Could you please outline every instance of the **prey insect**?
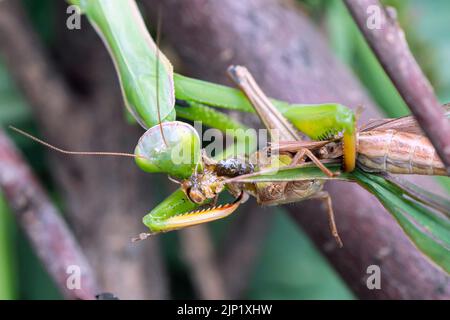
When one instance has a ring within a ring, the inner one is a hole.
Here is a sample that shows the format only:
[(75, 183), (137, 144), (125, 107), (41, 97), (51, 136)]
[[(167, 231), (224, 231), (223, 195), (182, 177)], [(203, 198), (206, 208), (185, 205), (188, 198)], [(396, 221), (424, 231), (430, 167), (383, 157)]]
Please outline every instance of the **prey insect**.
[[(449, 176), (445, 166), (438, 156), (436, 151), (431, 143), (422, 131), (413, 116), (406, 116), (401, 118), (389, 119), (381, 119), (373, 120), (363, 126), (358, 130), (356, 147), (357, 157), (357, 166), (366, 172), (400, 174), (410, 174), (444, 176)], [(314, 147), (319, 148), (319, 157), (322, 159), (334, 159), (342, 157), (344, 153), (341, 141), (327, 141), (322, 141), (323, 147), (320, 142)], [(290, 152), (298, 152), (303, 146), (303, 142), (293, 141), (281, 141), (276, 145), (272, 145), (272, 149), (281, 152), (285, 151)], [(450, 119), (450, 105), (448, 104), (443, 106), (446, 110), (446, 117)]]

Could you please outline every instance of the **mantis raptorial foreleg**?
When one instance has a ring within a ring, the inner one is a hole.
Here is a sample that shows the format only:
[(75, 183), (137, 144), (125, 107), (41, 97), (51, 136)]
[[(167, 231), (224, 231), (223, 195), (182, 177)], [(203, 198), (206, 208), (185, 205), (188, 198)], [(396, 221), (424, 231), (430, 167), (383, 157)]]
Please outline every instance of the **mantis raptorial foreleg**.
[(233, 203), (222, 205), (215, 207), (209, 207), (202, 210), (193, 211), (200, 206), (192, 202), (181, 189), (179, 189), (161, 203), (148, 214), (144, 217), (143, 222), (150, 229), (151, 233), (167, 232), (216, 220), (223, 218), (233, 213), (243, 200), (245, 195), (242, 192)]

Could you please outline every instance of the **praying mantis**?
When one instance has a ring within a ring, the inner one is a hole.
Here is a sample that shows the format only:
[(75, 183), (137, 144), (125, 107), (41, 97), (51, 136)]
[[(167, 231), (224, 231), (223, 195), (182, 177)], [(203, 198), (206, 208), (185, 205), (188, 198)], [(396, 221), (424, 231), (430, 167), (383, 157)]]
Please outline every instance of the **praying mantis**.
[[(233, 203), (219, 206), (213, 206), (202, 210), (186, 212), (175, 204), (176, 210), (168, 211), (164, 208), (160, 211), (153, 211), (144, 218), (144, 222), (152, 232), (164, 232), (191, 226), (223, 218), (234, 212), (243, 200), (246, 195), (253, 195), (261, 205), (275, 205), (300, 201), (308, 199), (319, 199), (326, 202), (331, 231), (338, 244), (342, 247), (342, 242), (338, 234), (330, 197), (328, 193), (322, 190), (324, 180), (318, 179), (313, 179), (284, 182), (239, 183), (231, 178), (248, 173), (253, 173), (254, 167), (262, 171), (273, 166), (275, 162), (285, 164), (292, 167), (305, 161), (306, 156), (329, 177), (334, 177), (333, 173), (326, 167), (321, 162), (308, 147), (309, 143), (299, 147), (294, 156), (286, 152), (280, 155), (275, 156), (264, 151), (253, 154), (257, 159), (248, 163), (234, 158), (217, 162), (204, 155), (201, 162), (202, 171), (194, 170), (190, 177), (181, 182), (181, 190), (188, 199), (176, 199), (175, 202), (203, 205), (209, 200), (216, 200), (221, 192), (226, 189), (237, 198)], [(297, 127), (304, 128), (310, 131), (309, 135), (317, 137), (330, 137), (343, 129), (344, 169), (351, 172), (355, 166), (356, 146), (354, 125), (355, 121), (354, 114), (348, 109), (338, 104), (316, 105), (313, 109), (305, 106), (290, 110), (285, 114), (297, 123)], [(231, 66), (229, 70), (229, 75), (240, 87), (252, 103), (257, 113), (269, 131), (271, 136), (278, 135), (281, 140), (288, 141), (302, 141), (297, 130), (273, 105), (261, 90), (246, 68), (239, 66)], [(139, 159), (138, 163), (145, 170), (147, 161)], [(302, 116), (311, 118), (309, 122), (300, 123)], [(140, 234), (139, 240), (145, 238), (152, 233)], [(142, 147), (138, 144), (137, 155), (141, 154)]]
[[(332, 233), (338, 244), (342, 245), (334, 217), (331, 198), (322, 188), (326, 180), (340, 180), (356, 182), (374, 194), (397, 220), (418, 248), (446, 271), (450, 273), (450, 242), (449, 201), (390, 177), (388, 173), (414, 173), (432, 175), (448, 175), (431, 146), (411, 118), (373, 122), (361, 130), (356, 130), (356, 117), (350, 109), (337, 103), (317, 105), (292, 104), (267, 98), (249, 72), (244, 67), (231, 67), (228, 73), (240, 90), (190, 78), (174, 73), (170, 62), (158, 48), (146, 30), (144, 22), (134, 1), (83, 0), (70, 0), (72, 4), (78, 5), (102, 38), (111, 55), (119, 77), (126, 108), (138, 123), (147, 130), (139, 141), (133, 155), (138, 166), (146, 172), (166, 172), (181, 187), (143, 217), (143, 222), (151, 232), (140, 234), (136, 239), (141, 240), (153, 234), (174, 230), (228, 217), (251, 195), (264, 205), (274, 205), (320, 197), (326, 204)], [(231, 128), (231, 135), (238, 141), (239, 135), (233, 132), (248, 127), (214, 108), (220, 108), (258, 114), (273, 139), (272, 144), (258, 151), (243, 142), (244, 157), (238, 158), (229, 148), (213, 158), (201, 152), (202, 143), (196, 131), (191, 125), (174, 119), (199, 120), (205, 125), (224, 131)], [(227, 189), (236, 200), (226, 205), (216, 205), (218, 195)], [(174, 162), (174, 152), (181, 145), (183, 150), (180, 161)], [(377, 148), (381, 145), (391, 145), (391, 149)], [(300, 131), (311, 139), (301, 139)], [(387, 142), (398, 141), (397, 147)], [(412, 148), (418, 143), (425, 148)], [(403, 144), (410, 148), (400, 148)]]
[[(321, 161), (328, 159), (343, 157), (344, 172), (353, 172), (358, 158), (358, 166), (369, 172), (424, 174), (433, 175), (447, 175), (444, 165), (439, 159), (430, 142), (424, 137), (411, 117), (394, 120), (379, 120), (377, 124), (369, 124), (367, 128), (357, 133), (355, 128), (355, 118), (350, 110), (338, 104), (317, 105), (310, 109), (303, 106), (291, 109), (285, 114), (291, 119), (292, 123), (280, 113), (261, 90), (246, 68), (239, 66), (233, 66), (229, 68), (229, 75), (248, 97), (262, 121), (270, 132), (277, 130), (280, 136), (280, 142), (270, 148), (271, 153), (275, 150), (281, 153), (267, 155), (267, 150), (256, 152), (258, 160), (248, 163), (234, 159), (215, 162), (205, 156), (202, 159), (203, 172), (194, 171), (191, 176), (180, 183), (185, 198), (177, 198), (171, 199), (174, 210), (168, 211), (166, 205), (157, 207), (144, 217), (144, 223), (153, 233), (143, 233), (137, 239), (143, 239), (154, 233), (174, 230), (223, 218), (234, 212), (242, 202), (245, 194), (254, 196), (260, 205), (276, 205), (312, 199), (320, 199), (326, 203), (331, 232), (339, 246), (343, 245), (338, 233), (332, 207), (332, 201), (328, 193), (322, 190), (324, 182), (329, 179), (339, 179), (348, 180), (348, 177), (331, 172)], [(282, 164), (282, 169), (313, 164), (322, 171), (322, 177), (297, 179), (293, 177), (281, 182), (277, 176), (268, 177), (263, 181), (258, 179), (270, 169), (274, 161)], [(201, 205), (212, 199), (216, 199), (225, 188), (237, 199), (232, 203), (219, 206), (211, 206), (202, 210), (188, 211), (175, 203), (184, 203)], [(331, 138), (343, 129), (343, 136), (337, 139), (317, 141), (303, 141), (295, 129), (308, 125), (309, 136), (324, 137)], [(231, 166), (240, 170), (226, 170)], [(140, 165), (145, 169), (145, 162)], [(304, 120), (307, 115), (309, 121)], [(306, 162), (306, 156), (310, 161)]]

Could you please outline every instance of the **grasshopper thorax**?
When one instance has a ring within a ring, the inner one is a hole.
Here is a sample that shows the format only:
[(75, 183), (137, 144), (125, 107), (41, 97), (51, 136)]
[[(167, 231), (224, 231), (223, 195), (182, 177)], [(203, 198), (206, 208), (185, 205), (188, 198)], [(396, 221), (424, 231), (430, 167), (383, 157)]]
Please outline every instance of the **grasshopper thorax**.
[(253, 173), (256, 167), (251, 163), (247, 161), (236, 158), (230, 158), (224, 160), (218, 161), (215, 167), (215, 171), (219, 176), (236, 177), (241, 175)]

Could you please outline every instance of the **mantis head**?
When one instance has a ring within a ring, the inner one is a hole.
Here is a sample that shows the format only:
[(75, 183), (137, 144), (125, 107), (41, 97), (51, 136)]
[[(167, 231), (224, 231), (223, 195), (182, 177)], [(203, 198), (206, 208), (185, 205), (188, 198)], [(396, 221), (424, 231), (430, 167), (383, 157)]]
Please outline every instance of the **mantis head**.
[(135, 149), (136, 159), (137, 165), (144, 171), (153, 173), (158, 172), (166, 173), (174, 177), (185, 179), (189, 177), (196, 171), (200, 164), (201, 154), (200, 138), (196, 130), (190, 125), (183, 122), (175, 121), (161, 123), (154, 126), (146, 131), (141, 137)]

